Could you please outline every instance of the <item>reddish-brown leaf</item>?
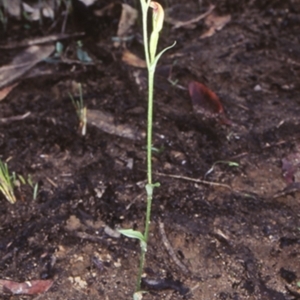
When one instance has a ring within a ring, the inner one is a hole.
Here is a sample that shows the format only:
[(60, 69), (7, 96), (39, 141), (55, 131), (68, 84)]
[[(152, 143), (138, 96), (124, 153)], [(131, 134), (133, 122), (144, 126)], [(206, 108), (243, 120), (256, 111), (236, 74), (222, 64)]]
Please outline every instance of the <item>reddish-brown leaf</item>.
[(9, 86), (5, 86), (7, 87), (1, 89), (0, 92), (0, 101), (6, 98), (6, 97), (14, 88), (15, 87), (19, 84), (17, 83), (15, 83)]
[(45, 292), (52, 286), (53, 282), (53, 280), (36, 280), (28, 281), (20, 283), (14, 281), (8, 280), (1, 280), (0, 278), (0, 294), (8, 294), (21, 295), (19, 294), (33, 295), (40, 294)]
[(192, 102), (193, 108), (195, 112), (203, 115), (207, 118), (215, 118), (219, 120), (223, 124), (230, 125), (231, 121), (226, 118), (223, 107), (219, 98), (216, 94), (203, 84), (195, 81), (189, 82), (189, 92)]

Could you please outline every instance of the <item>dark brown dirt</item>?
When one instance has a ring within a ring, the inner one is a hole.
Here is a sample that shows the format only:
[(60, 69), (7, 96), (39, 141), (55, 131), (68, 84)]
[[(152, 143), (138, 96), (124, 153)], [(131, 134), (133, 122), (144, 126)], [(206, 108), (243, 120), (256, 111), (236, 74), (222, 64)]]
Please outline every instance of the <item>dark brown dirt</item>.
[[(206, 28), (201, 22), (193, 29), (174, 29), (167, 24), (162, 33), (161, 48), (177, 41), (176, 46), (163, 56), (156, 75), (154, 145), (160, 152), (154, 152), (153, 164), (155, 180), (161, 183), (154, 196), (150, 240), (147, 251), (145, 290), (149, 291), (142, 299), (265, 299), (300, 299), (299, 281), (300, 271), (300, 194), (299, 189), (300, 173), (296, 163), (291, 186), (284, 177), (281, 160), (299, 158), (300, 148), (299, 117), (300, 113), (300, 1), (229, 1), (214, 1), (219, 15), (231, 14), (231, 22), (207, 39), (199, 39)], [(145, 203), (145, 139), (133, 140), (104, 132), (89, 123), (84, 138), (78, 130), (78, 120), (68, 92), (75, 93), (74, 82), (82, 83), (84, 100), (88, 109), (100, 110), (113, 116), (116, 125), (134, 126), (140, 132), (146, 132), (146, 91), (143, 84), (137, 84), (137, 77), (143, 83), (147, 78), (144, 70), (126, 65), (121, 59), (122, 50), (113, 47), (111, 39), (115, 34), (120, 12), (102, 18), (92, 16), (93, 7), (85, 11), (75, 10), (67, 28), (69, 32), (86, 30), (86, 37), (81, 39), (86, 50), (94, 60), (93, 65), (42, 62), (35, 69), (48, 75), (35, 75), (23, 80), (0, 105), (0, 119), (30, 113), (24, 120), (0, 122), (0, 154), (11, 170), (26, 177), (30, 174), (39, 187), (37, 199), (33, 201), (30, 187), (20, 187), (16, 204), (12, 206), (1, 194), (0, 267), (1, 277), (19, 281), (54, 278), (54, 285), (46, 294), (33, 298), (48, 300), (131, 299), (135, 287), (139, 254), (139, 243), (116, 235), (115, 228), (133, 228), (143, 230)], [(202, 82), (219, 95), (232, 126), (224, 126), (194, 113), (187, 89), (190, 80)], [(2, 45), (28, 37), (43, 35), (52, 23), (37, 24), (24, 31), (24, 23), (11, 21), (1, 40)], [(208, 2), (170, 0), (167, 4), (174, 18), (188, 20), (207, 9)], [(142, 56), (141, 29), (136, 25), (133, 40), (126, 45), (129, 50)], [(17, 50), (1, 51), (1, 63), (7, 65)], [(219, 164), (204, 178), (205, 173), (218, 161), (235, 161), (238, 167)], [(191, 179), (210, 181), (228, 185), (232, 188), (195, 182)], [(33, 299), (27, 296), (0, 295), (1, 299)], [(63, 41), (65, 48), (73, 49), (77, 39)], [(171, 80), (178, 80), (176, 86), (167, 81), (172, 66)], [(166, 238), (174, 252), (175, 259), (166, 245)], [(103, 7), (106, 1), (97, 1), (97, 7)], [(59, 26), (54, 26), (51, 33), (59, 32)], [(160, 231), (160, 224), (164, 224), (165, 232)], [(136, 1), (126, 1), (134, 6)]]

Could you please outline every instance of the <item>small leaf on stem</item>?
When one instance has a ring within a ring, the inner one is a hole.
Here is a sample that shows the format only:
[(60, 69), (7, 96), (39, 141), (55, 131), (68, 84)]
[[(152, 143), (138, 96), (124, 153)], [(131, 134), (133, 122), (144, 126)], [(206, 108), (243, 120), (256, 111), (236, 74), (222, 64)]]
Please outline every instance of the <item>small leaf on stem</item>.
[(143, 234), (139, 231), (138, 231), (131, 229), (122, 229), (118, 230), (121, 234), (125, 236), (130, 238), (134, 238), (140, 240), (141, 242), (145, 242), (145, 238)]
[(152, 197), (153, 193), (154, 186), (155, 187), (159, 187), (160, 185), (160, 183), (156, 183), (154, 184), (147, 184), (145, 188), (146, 188), (146, 192), (148, 197)]

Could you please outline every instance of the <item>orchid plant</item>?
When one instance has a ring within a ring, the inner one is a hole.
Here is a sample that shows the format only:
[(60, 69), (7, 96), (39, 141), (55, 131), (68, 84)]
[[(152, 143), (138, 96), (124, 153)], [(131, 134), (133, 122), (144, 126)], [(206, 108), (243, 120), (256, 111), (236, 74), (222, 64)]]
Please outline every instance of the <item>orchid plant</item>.
[[(141, 250), (139, 270), (135, 297), (137, 297), (137, 293), (139, 293), (141, 286), (141, 278), (144, 267), (148, 241), (153, 193), (154, 188), (159, 186), (159, 183), (153, 183), (152, 176), (152, 148), (153, 112), (154, 79), (156, 67), (159, 60), (163, 53), (173, 47), (175, 43), (156, 54), (160, 31), (162, 31), (164, 19), (164, 11), (162, 7), (158, 2), (147, 0), (140, 0), (142, 11), (143, 37), (145, 57), (148, 73), (148, 104), (147, 127), (147, 185), (146, 183), (147, 204), (144, 233), (131, 229), (123, 229), (119, 230), (120, 233), (130, 238), (134, 238), (140, 240)], [(147, 21), (149, 8), (152, 8), (152, 31), (149, 39), (148, 32)]]

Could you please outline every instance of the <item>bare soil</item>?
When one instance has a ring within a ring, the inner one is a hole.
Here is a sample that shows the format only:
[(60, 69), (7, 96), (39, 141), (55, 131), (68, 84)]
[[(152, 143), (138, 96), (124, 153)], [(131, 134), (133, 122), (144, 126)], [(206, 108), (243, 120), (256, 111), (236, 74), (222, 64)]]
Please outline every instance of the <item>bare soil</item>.
[[(300, 299), (300, 291), (297, 284), (300, 279), (300, 202), (299, 181), (300, 134), (299, 127), (300, 103), (300, 2), (295, 0), (283, 1), (229, 1), (214, 1), (219, 15), (231, 14), (231, 22), (212, 36), (204, 39), (199, 37), (207, 29), (202, 21), (193, 29), (174, 29), (166, 24), (162, 33), (161, 48), (177, 41), (177, 45), (163, 56), (156, 74), (154, 140), (153, 146), (161, 151), (154, 152), (153, 165), (155, 180), (162, 184), (154, 193), (151, 229), (145, 272), (144, 289), (149, 292), (142, 299), (262, 299), (266, 300)], [(40, 186), (36, 200), (32, 200), (32, 189), (23, 187), (16, 191), (18, 201), (12, 206), (1, 194), (0, 233), (0, 277), (20, 281), (51, 278), (55, 281), (48, 293), (38, 296), (1, 295), (1, 299), (85, 300), (90, 299), (131, 299), (135, 288), (139, 254), (139, 242), (116, 235), (116, 228), (132, 228), (143, 230), (145, 207), (146, 152), (144, 134), (146, 127), (146, 70), (129, 66), (122, 61), (122, 49), (114, 47), (111, 38), (115, 36), (120, 12), (104, 17), (93, 16), (92, 9), (104, 7), (107, 1), (100, 1), (87, 10), (75, 10), (66, 27), (69, 33), (85, 31), (87, 35), (80, 40), (95, 63), (88, 65), (74, 62), (40, 63), (38, 77), (33, 73), (22, 81), (0, 105), (0, 154), (11, 170), (26, 177), (30, 174)], [(132, 126), (141, 134), (134, 138), (127, 138), (105, 132), (88, 123), (86, 137), (78, 132), (78, 120), (68, 92), (75, 94), (74, 82), (82, 83), (84, 101), (88, 109), (99, 110), (113, 116), (116, 125)], [(190, 80), (202, 82), (219, 95), (232, 126), (225, 126), (195, 113), (187, 89)], [(54, 21), (24, 28), (24, 23), (11, 21), (6, 32), (2, 32), (1, 44), (44, 35)], [(208, 9), (208, 2), (171, 0), (166, 3), (175, 19), (189, 20)], [(142, 57), (141, 29), (138, 23), (133, 31), (134, 37), (127, 45), (128, 49)], [(1, 63), (6, 65), (20, 49), (2, 50)], [(283, 160), (289, 161), (294, 167), (290, 182), (284, 177)], [(73, 49), (79, 38), (63, 41), (65, 48)], [(28, 113), (24, 120), (4, 119)], [(218, 161), (237, 162), (239, 167), (232, 167)], [(50, 33), (60, 32), (58, 21)], [(169, 75), (177, 83), (172, 85), (168, 79)], [(127, 1), (133, 6), (139, 1)], [(213, 171), (205, 175), (214, 164)]]

